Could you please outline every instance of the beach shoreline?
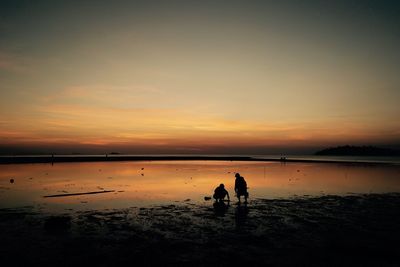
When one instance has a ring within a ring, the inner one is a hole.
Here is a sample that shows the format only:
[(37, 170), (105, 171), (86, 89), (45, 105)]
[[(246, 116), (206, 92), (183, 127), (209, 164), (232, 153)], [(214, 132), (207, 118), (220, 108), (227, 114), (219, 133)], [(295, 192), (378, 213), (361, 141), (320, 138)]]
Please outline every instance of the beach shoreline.
[(144, 263), (151, 266), (157, 265), (226, 266), (234, 264), (243, 264), (254, 266), (393, 266), (400, 264), (398, 242), (400, 235), (400, 216), (398, 212), (400, 205), (400, 193), (368, 194), (345, 196), (330, 195), (318, 197), (300, 197), (273, 199), (252, 199), (248, 205), (232, 203), (228, 206), (215, 206), (211, 201), (200, 204), (189, 201), (144, 207), (81, 211), (66, 211), (61, 214), (42, 213), (30, 207), (0, 210), (1, 255), (9, 261), (9, 266), (25, 264), (34, 265), (42, 264), (46, 265), (58, 262), (62, 265), (72, 265), (93, 264), (101, 266), (120, 265), (131, 263)]
[(130, 161), (134, 162), (141, 161), (233, 161), (256, 162), (271, 162), (294, 163), (332, 163), (355, 164), (382, 165), (398, 165), (398, 162), (378, 161), (373, 161), (366, 159), (356, 159), (340, 160), (328, 158), (314, 159), (303, 159), (284, 157), (265, 157), (243, 156), (203, 156), (199, 155), (163, 156), (153, 156), (151, 155), (147, 156), (139, 155), (141, 156), (107, 155), (79, 156), (53, 155), (48, 155), (44, 156), (0, 156), (0, 164), (23, 164), (46, 163), (57, 163), (80, 162), (113, 162)]

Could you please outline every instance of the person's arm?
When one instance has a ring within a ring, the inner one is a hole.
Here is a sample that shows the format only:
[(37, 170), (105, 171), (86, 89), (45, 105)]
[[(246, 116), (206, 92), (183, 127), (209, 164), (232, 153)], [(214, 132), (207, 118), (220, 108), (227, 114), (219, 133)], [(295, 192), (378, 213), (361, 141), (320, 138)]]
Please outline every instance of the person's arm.
[(227, 196), (229, 202), (230, 200), (230, 198), (229, 193), (226, 189), (226, 192)]

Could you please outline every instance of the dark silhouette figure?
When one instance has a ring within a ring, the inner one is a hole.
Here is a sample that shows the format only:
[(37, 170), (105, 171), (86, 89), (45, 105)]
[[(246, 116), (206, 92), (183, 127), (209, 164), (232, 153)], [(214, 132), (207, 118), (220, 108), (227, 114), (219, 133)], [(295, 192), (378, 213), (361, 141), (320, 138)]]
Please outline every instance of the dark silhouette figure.
[(249, 195), (247, 191), (247, 184), (244, 178), (238, 173), (236, 173), (235, 176), (236, 177), (235, 182), (235, 189), (236, 195), (240, 204), (240, 196), (244, 196), (245, 200), (245, 202), (243, 203), (247, 204), (247, 199)]
[(214, 193), (213, 198), (214, 198), (216, 202), (223, 202), (225, 198), (226, 196), (229, 202), (230, 200), (230, 199), (228, 191), (225, 189), (224, 184), (220, 184), (214, 191)]

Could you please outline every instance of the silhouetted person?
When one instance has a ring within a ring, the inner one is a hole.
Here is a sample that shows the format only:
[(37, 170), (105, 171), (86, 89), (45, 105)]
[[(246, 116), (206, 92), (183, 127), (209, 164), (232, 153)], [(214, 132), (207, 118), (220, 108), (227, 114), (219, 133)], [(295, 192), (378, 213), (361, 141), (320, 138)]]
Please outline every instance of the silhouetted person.
[(244, 178), (238, 173), (236, 173), (235, 176), (236, 177), (235, 182), (235, 189), (236, 195), (240, 204), (240, 196), (244, 196), (245, 200), (245, 205), (247, 202), (248, 195), (247, 188), (247, 184)]
[(216, 201), (217, 202), (223, 202), (226, 196), (228, 199), (229, 202), (230, 200), (230, 199), (228, 191), (225, 189), (224, 184), (220, 184), (214, 191), (214, 193), (213, 197)]

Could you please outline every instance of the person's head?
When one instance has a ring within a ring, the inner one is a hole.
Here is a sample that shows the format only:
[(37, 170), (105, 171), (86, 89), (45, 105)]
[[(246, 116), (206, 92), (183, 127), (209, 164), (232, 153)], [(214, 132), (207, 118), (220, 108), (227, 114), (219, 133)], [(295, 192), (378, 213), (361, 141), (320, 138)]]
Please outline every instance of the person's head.
[(240, 176), (239, 172), (238, 174), (237, 172), (235, 175), (236, 178), (239, 178)]
[(224, 188), (224, 184), (220, 184), (219, 188), (220, 186), (220, 188)]

